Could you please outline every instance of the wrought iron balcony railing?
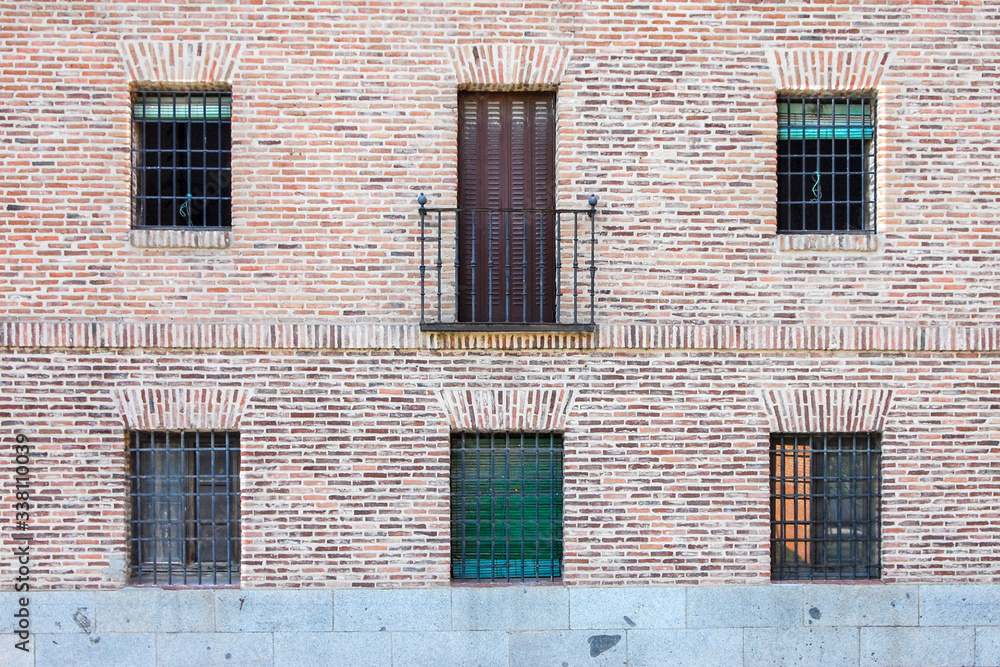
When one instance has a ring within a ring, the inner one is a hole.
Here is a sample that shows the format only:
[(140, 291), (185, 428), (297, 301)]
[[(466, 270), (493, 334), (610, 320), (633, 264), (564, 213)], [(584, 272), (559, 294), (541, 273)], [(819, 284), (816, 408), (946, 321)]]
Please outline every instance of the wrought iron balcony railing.
[(418, 199), (421, 231), (420, 283), (421, 327), (425, 330), (516, 330), (539, 329), (593, 331), (595, 323), (595, 225), (597, 196), (589, 197), (590, 209), (483, 209), (426, 207), (427, 199), (422, 193)]

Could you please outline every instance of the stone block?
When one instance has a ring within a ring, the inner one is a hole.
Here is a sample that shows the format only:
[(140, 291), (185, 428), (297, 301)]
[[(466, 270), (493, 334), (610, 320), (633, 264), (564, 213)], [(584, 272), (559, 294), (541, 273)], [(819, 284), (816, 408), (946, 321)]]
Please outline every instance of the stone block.
[(1000, 625), (1000, 585), (975, 584), (971, 585), (920, 585), (920, 626), (990, 626)]
[(1000, 628), (996, 627), (982, 627), (975, 629), (976, 651), (976, 663), (977, 667), (1000, 667)]
[(213, 632), (215, 628), (215, 592), (206, 590), (166, 590), (151, 588), (136, 588), (96, 593), (96, 622), (98, 632), (150, 632), (154, 633), (199, 632)]
[[(95, 632), (96, 597), (94, 592), (76, 591), (37, 591), (29, 594), (29, 609), (32, 620), (32, 632), (39, 634), (90, 634)], [(6, 617), (3, 621), (3, 627), (8, 626)]]
[(519, 632), (510, 634), (510, 664), (518, 666), (527, 665), (534, 667), (561, 667), (583, 665), (590, 667), (619, 667), (627, 664), (627, 641), (626, 632), (618, 630), (594, 631), (559, 631)]
[(965, 667), (975, 664), (975, 634), (973, 629), (936, 627), (904, 628), (861, 628), (860, 666), (865, 667)]
[(775, 665), (826, 665), (845, 667), (858, 665), (859, 633), (857, 628), (827, 627), (801, 628), (753, 628), (745, 630), (744, 641), (744, 666), (749, 667), (763, 667)]
[(395, 631), (442, 631), (450, 629), (450, 591), (446, 589), (409, 589), (381, 590), (339, 590), (334, 593), (335, 627), (336, 631), (366, 631), (370, 632)]
[(452, 591), (452, 629), (459, 630), (567, 630), (569, 626), (569, 594), (566, 588), (559, 586), (541, 586), (537, 587), (457, 588)]
[[(11, 591), (0, 592), (0, 634), (12, 633), (16, 628), (16, 621), (12, 615), (19, 607), (18, 599), (21, 597), (28, 597), (30, 602), (30, 596), (23, 593), (18, 593)], [(34, 622), (33, 617), (34, 611), (29, 607), (29, 621)]]
[(640, 629), (627, 631), (629, 667), (731, 667), (742, 664), (743, 646), (743, 630), (734, 628), (707, 628), (703, 629)]
[(387, 632), (328, 632), (326, 633), (274, 633), (274, 647), (275, 667), (337, 667), (349, 665), (351, 667), (392, 667), (392, 635)]
[(642, 628), (683, 628), (685, 624), (685, 611), (686, 589), (682, 587), (609, 587), (605, 588), (569, 588), (570, 624), (571, 629)]
[(916, 626), (918, 622), (918, 590), (917, 586), (876, 585), (831, 585), (807, 585), (803, 587), (804, 605), (804, 623), (808, 626), (846, 626), (859, 627), (888, 626)]
[(474, 665), (478, 667), (508, 667), (510, 651), (507, 632), (430, 632), (428, 633), (394, 633), (392, 640), (392, 667), (439, 667), (443, 665)]
[(33, 667), (35, 662), (36, 636), (30, 636), (27, 646), (28, 651), (23, 651), (17, 648), (16, 643), (24, 641), (16, 635), (10, 634), (0, 634), (0, 665), (7, 667)]
[(297, 590), (244, 590), (221, 590), (215, 593), (215, 606), (216, 628), (218, 632), (260, 632), (299, 631), (316, 632), (331, 631), (333, 627), (333, 595), (331, 591)]
[(239, 632), (241, 633), (180, 633), (164, 634), (157, 637), (157, 647), (156, 654), (158, 667), (233, 667), (237, 665), (241, 667), (272, 667), (274, 658), (271, 633)]
[(688, 627), (791, 627), (802, 626), (802, 585), (765, 585), (761, 586), (718, 586), (690, 587), (687, 591), (688, 604), (687, 609)]
[(156, 663), (156, 639), (153, 634), (141, 633), (119, 634), (105, 633), (100, 635), (70, 634), (45, 634), (36, 636), (36, 667), (154, 667)]

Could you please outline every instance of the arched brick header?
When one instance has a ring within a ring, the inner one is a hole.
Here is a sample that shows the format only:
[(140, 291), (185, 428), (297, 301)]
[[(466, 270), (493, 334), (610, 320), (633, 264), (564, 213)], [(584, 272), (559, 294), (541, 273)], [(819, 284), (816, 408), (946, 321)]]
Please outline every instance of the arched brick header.
[(468, 89), (509, 88), (523, 89), (550, 88), (557, 86), (562, 78), (570, 54), (569, 50), (558, 46), (488, 45), (470, 45), (449, 47), (449, 55), (455, 70), (458, 87)]
[(124, 63), (129, 81), (141, 83), (177, 82), (218, 83), (232, 81), (242, 48), (240, 43), (216, 41), (169, 41), (123, 40), (118, 42), (118, 49)]
[(208, 431), (237, 430), (251, 394), (251, 390), (232, 388), (126, 388), (113, 390), (112, 397), (127, 429), (167, 431), (188, 430)]
[(882, 430), (891, 399), (892, 390), (860, 389), (764, 389), (763, 396), (772, 433), (874, 432)]
[(887, 51), (864, 50), (792, 49), (770, 51), (769, 64), (775, 80), (776, 90), (789, 92), (826, 91), (855, 91), (876, 90), (891, 56)]
[(451, 429), (457, 431), (498, 432), (542, 432), (561, 431), (565, 428), (572, 391), (566, 389), (504, 390), (458, 389), (445, 389), (440, 392), (441, 401), (448, 416)]

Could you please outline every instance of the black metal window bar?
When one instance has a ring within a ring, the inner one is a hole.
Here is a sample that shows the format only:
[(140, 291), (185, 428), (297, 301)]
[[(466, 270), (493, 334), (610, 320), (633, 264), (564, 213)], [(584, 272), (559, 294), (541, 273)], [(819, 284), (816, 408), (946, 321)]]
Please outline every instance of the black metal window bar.
[(130, 436), (128, 473), (131, 490), (130, 549), (130, 575), (133, 583), (160, 585), (233, 585), (239, 581), (240, 537), (239, 434), (235, 432), (132, 432)]
[(877, 579), (881, 577), (880, 556), (881, 437), (876, 433), (827, 433), (823, 434), (772, 434), (770, 454), (771, 516), (771, 579), (776, 580), (832, 580)]
[(778, 233), (870, 233), (875, 231), (876, 199), (875, 195), (876, 145), (874, 100), (864, 97), (828, 98), (809, 97), (805, 98), (778, 98), (777, 178), (778, 184), (777, 229)]
[(451, 571), (453, 580), (525, 581), (530, 580), (554, 580), (562, 576), (563, 449), (561, 435), (540, 433), (455, 433), (451, 441)]
[(231, 228), (231, 94), (223, 91), (138, 91), (133, 93), (132, 107), (133, 129), (133, 159), (134, 227)]
[(555, 327), (565, 330), (593, 331), (595, 324), (595, 228), (597, 197), (590, 195), (587, 209), (479, 209), (426, 207), (427, 199), (422, 193), (418, 198), (420, 222), (420, 280), (421, 326), (426, 330), (482, 328), (494, 330), (514, 330)]

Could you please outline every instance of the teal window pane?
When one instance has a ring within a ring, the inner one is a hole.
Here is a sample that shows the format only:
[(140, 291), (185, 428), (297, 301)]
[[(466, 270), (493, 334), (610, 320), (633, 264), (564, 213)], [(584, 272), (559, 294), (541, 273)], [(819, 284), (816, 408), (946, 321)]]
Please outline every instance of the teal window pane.
[(557, 434), (460, 433), (453, 435), (451, 453), (451, 515), (452, 577), (458, 580), (516, 580), (560, 577), (562, 554), (562, 439)]

